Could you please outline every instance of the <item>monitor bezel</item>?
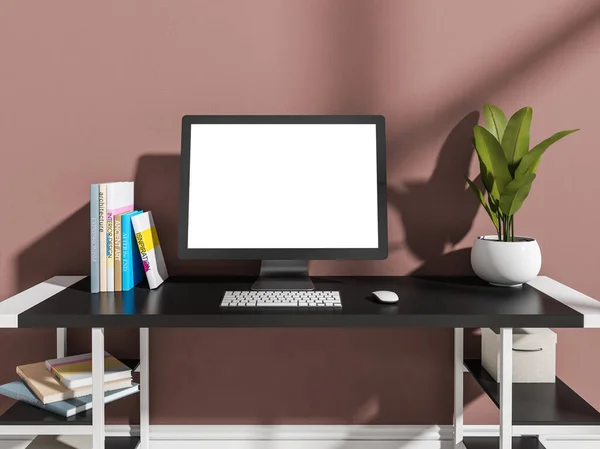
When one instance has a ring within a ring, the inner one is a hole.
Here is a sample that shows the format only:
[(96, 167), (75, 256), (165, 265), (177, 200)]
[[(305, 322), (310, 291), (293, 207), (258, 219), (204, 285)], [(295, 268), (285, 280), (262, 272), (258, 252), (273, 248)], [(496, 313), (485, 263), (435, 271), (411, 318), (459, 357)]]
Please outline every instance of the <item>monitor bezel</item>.
[[(180, 259), (195, 260), (290, 260), (294, 259), (305, 260), (382, 260), (387, 258), (388, 254), (386, 185), (386, 162), (385, 118), (380, 115), (185, 115), (182, 119), (181, 158), (178, 239), (178, 255)], [(190, 173), (190, 143), (191, 127), (196, 124), (376, 124), (377, 205), (378, 213), (378, 248), (214, 248), (188, 248), (189, 181)]]

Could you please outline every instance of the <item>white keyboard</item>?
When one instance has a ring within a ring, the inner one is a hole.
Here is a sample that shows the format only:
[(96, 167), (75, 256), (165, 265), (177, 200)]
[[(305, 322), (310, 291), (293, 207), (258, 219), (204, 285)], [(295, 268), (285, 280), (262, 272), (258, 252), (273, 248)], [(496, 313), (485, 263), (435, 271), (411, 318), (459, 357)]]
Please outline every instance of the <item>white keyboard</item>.
[(330, 307), (341, 308), (342, 305), (339, 291), (227, 291), (221, 303), (221, 307)]

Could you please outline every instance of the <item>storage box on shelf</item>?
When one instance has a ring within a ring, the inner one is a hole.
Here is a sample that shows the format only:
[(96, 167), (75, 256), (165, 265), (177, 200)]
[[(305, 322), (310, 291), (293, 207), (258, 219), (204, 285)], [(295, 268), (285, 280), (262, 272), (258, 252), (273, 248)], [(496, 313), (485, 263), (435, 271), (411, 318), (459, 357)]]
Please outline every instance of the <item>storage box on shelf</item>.
[[(556, 352), (556, 334), (548, 328), (514, 328), (513, 333), (513, 383), (551, 383), (555, 381)], [(496, 329), (483, 328), (482, 333), (481, 362), (484, 368), (494, 380), (498, 381), (499, 351), (500, 332)]]

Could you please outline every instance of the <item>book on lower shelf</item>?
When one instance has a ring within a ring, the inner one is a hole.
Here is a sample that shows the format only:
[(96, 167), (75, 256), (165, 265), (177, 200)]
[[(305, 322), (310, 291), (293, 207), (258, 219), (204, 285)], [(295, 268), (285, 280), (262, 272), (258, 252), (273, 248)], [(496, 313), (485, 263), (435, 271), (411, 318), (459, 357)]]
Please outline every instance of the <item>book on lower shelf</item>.
[[(45, 362), (46, 369), (53, 374), (55, 378), (69, 389), (73, 389), (92, 385), (92, 353), (72, 356), (49, 360)], [(104, 382), (109, 382), (131, 378), (132, 374), (131, 368), (127, 366), (105, 351), (104, 366)]]
[[(39, 362), (37, 363), (17, 366), (16, 371), (19, 376), (27, 385), (30, 389), (44, 405), (80, 397), (92, 394), (92, 385), (73, 389), (68, 388), (56, 380), (52, 373), (46, 369), (45, 362)], [(131, 378), (123, 379), (104, 383), (104, 391), (111, 391), (130, 387), (133, 384)]]
[[(92, 394), (81, 397), (45, 404), (40, 400), (36, 396), (28, 387), (24, 381), (18, 380), (0, 386), (0, 394), (15, 400), (22, 401), (41, 409), (66, 417), (70, 417), (82, 412), (92, 409)], [(106, 404), (139, 392), (139, 385), (132, 382), (131, 386), (125, 388), (104, 392), (104, 403)]]

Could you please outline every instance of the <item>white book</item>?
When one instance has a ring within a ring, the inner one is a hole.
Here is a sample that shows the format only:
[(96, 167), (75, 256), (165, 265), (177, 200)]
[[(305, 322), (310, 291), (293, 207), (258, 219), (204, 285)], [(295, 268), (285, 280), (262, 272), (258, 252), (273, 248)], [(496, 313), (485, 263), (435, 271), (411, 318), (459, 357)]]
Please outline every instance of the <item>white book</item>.
[(99, 245), (98, 252), (99, 274), (99, 291), (107, 291), (107, 275), (106, 270), (107, 266), (106, 255), (106, 190), (107, 184), (99, 184), (98, 213), (98, 223)]
[(141, 257), (143, 266), (148, 282), (150, 288), (153, 289), (159, 286), (168, 278), (168, 274), (154, 222), (151, 212), (144, 212), (131, 217), (132, 224), (135, 234), (138, 247)]
[(106, 269), (107, 291), (114, 291), (114, 232), (113, 217), (116, 215), (133, 211), (134, 203), (134, 182), (118, 182), (107, 184), (106, 207)]
[[(56, 380), (70, 389), (79, 388), (92, 385), (92, 353), (77, 355), (54, 359), (45, 361), (45, 367), (56, 379)], [(131, 378), (132, 370), (107, 352), (105, 352), (104, 365), (104, 382), (111, 382), (119, 380)]]

